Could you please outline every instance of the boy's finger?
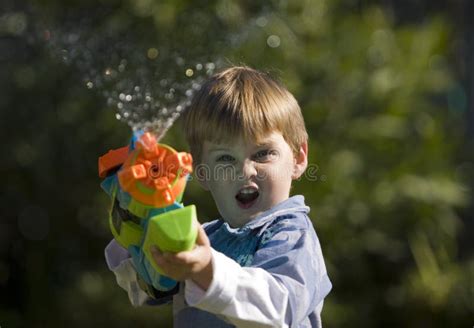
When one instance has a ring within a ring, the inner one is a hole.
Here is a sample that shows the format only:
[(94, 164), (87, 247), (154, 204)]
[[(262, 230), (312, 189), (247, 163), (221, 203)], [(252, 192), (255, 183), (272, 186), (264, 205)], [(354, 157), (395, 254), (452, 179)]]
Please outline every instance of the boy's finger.
[(208, 246), (210, 243), (206, 233), (202, 226), (202, 225), (199, 224), (198, 227), (198, 233), (197, 237), (196, 242), (197, 245), (206, 246)]
[(167, 253), (160, 252), (162, 251), (154, 245), (153, 244), (150, 248), (150, 253), (151, 251), (152, 256), (155, 260), (158, 265), (165, 265), (168, 259)]
[(177, 253), (173, 253), (163, 252), (153, 244), (150, 248), (150, 251), (157, 262), (164, 263), (184, 265), (188, 265), (193, 263), (197, 261), (200, 255), (200, 248), (203, 246), (208, 246), (210, 243), (208, 238), (202, 226), (203, 225), (197, 224), (198, 232), (196, 242), (196, 247), (189, 251), (185, 251)]
[(173, 254), (173, 259), (169, 262), (175, 263), (181, 265), (193, 265), (197, 263), (202, 261), (202, 259), (207, 257), (206, 251), (206, 247), (202, 246), (198, 246), (193, 249), (194, 250)]
[(177, 264), (190, 264), (195, 261), (195, 257), (194, 255), (195, 249), (190, 251), (185, 251), (173, 254), (169, 258), (170, 261)]
[(168, 259), (171, 255), (172, 257), (172, 253), (162, 251), (157, 247), (155, 245), (151, 245), (153, 246), (150, 246), (150, 250), (153, 255), (156, 254), (156, 255), (161, 257), (165, 259)]

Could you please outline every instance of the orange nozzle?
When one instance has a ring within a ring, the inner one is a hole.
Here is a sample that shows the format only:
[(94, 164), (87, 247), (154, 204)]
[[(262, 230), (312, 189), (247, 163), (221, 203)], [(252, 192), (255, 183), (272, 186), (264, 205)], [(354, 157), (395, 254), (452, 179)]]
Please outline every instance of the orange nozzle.
[(136, 147), (128, 156), (118, 174), (119, 182), (123, 190), (131, 194), (132, 197), (143, 204), (158, 207), (165, 207), (171, 205), (184, 190), (186, 183), (186, 175), (192, 172), (192, 158), (190, 154), (186, 153), (179, 153), (170, 147), (164, 145), (158, 144), (155, 137), (149, 133), (144, 133), (136, 143)]
[(98, 158), (98, 165), (99, 177), (104, 178), (106, 177), (108, 172), (112, 169), (118, 167), (124, 163), (128, 156), (128, 150), (129, 152), (128, 146), (126, 146), (115, 150), (111, 150), (104, 155)]

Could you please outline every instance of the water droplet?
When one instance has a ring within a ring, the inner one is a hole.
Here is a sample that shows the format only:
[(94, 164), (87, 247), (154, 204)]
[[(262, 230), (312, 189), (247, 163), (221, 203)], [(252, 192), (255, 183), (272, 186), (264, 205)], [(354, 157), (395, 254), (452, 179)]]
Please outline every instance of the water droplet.
[(190, 69), (187, 69), (185, 73), (187, 77), (192, 77), (194, 73), (194, 72), (193, 70), (189, 68)]
[(128, 118), (130, 115), (130, 113), (128, 112), (124, 112), (123, 114), (124, 118)]
[(119, 98), (120, 100), (124, 101), (126, 96), (124, 93), (120, 93)]
[(86, 85), (88, 89), (92, 89), (94, 86), (93, 82), (89, 81), (86, 83)]
[(185, 95), (188, 97), (192, 96), (193, 92), (191, 89), (187, 89), (189, 90), (186, 90)]
[(63, 60), (63, 61), (67, 63), (69, 58), (68, 53), (69, 52), (65, 49), (62, 49), (61, 52), (61, 56)]
[(115, 116), (117, 120), (120, 120), (121, 119), (121, 115), (118, 113), (117, 112)]
[(268, 46), (273, 47), (271, 48), (276, 48), (280, 46), (280, 40), (279, 36), (275, 35), (271, 35), (267, 38), (267, 42)]
[(118, 109), (122, 109), (123, 107), (123, 103), (119, 102), (118, 101), (117, 106)]
[(126, 95), (125, 100), (129, 102), (132, 100), (132, 96), (130, 95)]
[(159, 53), (159, 51), (155, 48), (149, 48), (147, 52), (147, 57), (152, 60), (156, 59), (158, 57)]
[(140, 91), (140, 87), (139, 86), (135, 86), (134, 89), (137, 93), (138, 92)]
[(210, 70), (214, 70), (215, 68), (215, 64), (213, 62), (210, 62), (206, 63), (206, 69)]
[(256, 19), (256, 24), (257, 26), (262, 27), (266, 26), (268, 22), (268, 19), (266, 17), (262, 16)]
[(196, 68), (198, 71), (202, 70), (203, 66), (201, 63), (197, 63), (199, 64), (196, 64)]
[(110, 76), (112, 74), (112, 70), (109, 68), (107, 68), (104, 73), (106, 76)]
[(177, 65), (182, 66), (185, 64), (185, 60), (181, 57), (177, 57), (176, 60)]

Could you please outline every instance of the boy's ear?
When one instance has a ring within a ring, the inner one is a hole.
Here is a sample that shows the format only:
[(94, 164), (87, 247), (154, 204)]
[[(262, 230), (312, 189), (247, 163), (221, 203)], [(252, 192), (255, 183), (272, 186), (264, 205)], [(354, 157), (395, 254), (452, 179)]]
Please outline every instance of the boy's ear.
[(300, 147), (299, 151), (297, 156), (295, 156), (294, 163), (292, 178), (294, 180), (300, 178), (306, 169), (308, 164), (307, 160), (308, 156), (308, 144), (306, 140)]
[(207, 191), (209, 191), (209, 188), (207, 183), (209, 179), (209, 169), (203, 164), (199, 164), (194, 167), (194, 169), (195, 175), (198, 182), (201, 186), (201, 187)]

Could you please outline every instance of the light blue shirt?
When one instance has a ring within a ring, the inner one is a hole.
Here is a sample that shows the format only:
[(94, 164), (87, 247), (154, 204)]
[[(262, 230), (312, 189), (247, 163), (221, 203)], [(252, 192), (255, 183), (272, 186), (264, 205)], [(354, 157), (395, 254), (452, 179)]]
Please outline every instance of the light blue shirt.
[[(212, 248), (232, 259), (243, 267), (264, 269), (288, 291), (288, 304), (284, 321), (291, 327), (321, 327), (321, 312), (324, 299), (332, 288), (331, 282), (328, 277), (318, 238), (308, 215), (309, 209), (304, 203), (304, 197), (299, 195), (292, 197), (264, 212), (241, 228), (232, 228), (222, 220), (216, 220), (205, 224), (205, 230), (211, 242)], [(175, 314), (175, 327), (233, 327), (233, 325), (206, 311), (201, 310), (195, 307), (185, 307)], [(237, 296), (240, 291), (237, 286)]]

